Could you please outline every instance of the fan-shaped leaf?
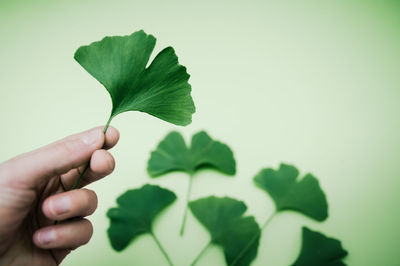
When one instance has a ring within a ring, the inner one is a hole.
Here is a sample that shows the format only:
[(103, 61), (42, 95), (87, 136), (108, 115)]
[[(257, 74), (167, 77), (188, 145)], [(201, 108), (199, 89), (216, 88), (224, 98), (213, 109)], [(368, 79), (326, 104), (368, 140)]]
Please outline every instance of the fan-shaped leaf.
[(172, 47), (167, 47), (158, 54), (148, 67), (146, 67), (157, 40), (152, 35), (148, 35), (143, 31), (139, 31), (127, 36), (120, 36), (106, 37), (99, 41), (79, 48), (76, 52), (74, 58), (84, 68), (107, 89), (112, 99), (113, 108), (110, 119), (120, 113), (128, 111), (141, 111), (177, 125), (186, 125), (190, 123), (192, 115), (195, 111), (194, 104), (190, 94), (192, 88), (188, 82), (190, 75), (186, 72), (186, 68), (178, 63), (178, 59)]
[[(211, 235), (211, 243), (221, 246), (223, 248), (226, 261), (228, 265), (232, 265), (233, 261), (237, 265), (249, 265), (256, 256), (259, 242), (260, 228), (252, 216), (242, 217), (248, 207), (242, 202), (228, 197), (220, 198), (212, 196), (190, 202), (189, 206), (195, 217), (204, 225)], [(246, 248), (246, 252), (241, 255), (239, 260), (237, 257)], [(248, 246), (250, 242), (252, 246)]]
[(148, 163), (148, 172), (152, 177), (156, 177), (172, 171), (183, 171), (191, 174), (200, 168), (207, 167), (216, 169), (228, 175), (234, 175), (236, 171), (236, 164), (231, 150), (227, 145), (212, 139), (205, 131), (200, 131), (192, 137), (191, 145), (188, 149), (181, 134), (177, 132), (171, 132), (160, 142), (156, 150), (151, 153), (151, 157)]
[(254, 178), (256, 185), (266, 191), (273, 199), (276, 205), (277, 211), (290, 210), (297, 211), (319, 221), (322, 221), (326, 219), (328, 215), (328, 207), (326, 198), (324, 193), (320, 187), (317, 179), (312, 174), (307, 174), (299, 181), (297, 180), (299, 173), (297, 169), (293, 166), (284, 164), (281, 164), (278, 170), (267, 168), (260, 171)]
[(299, 255), (293, 266), (311, 266), (309, 265), (318, 266), (342, 266), (346, 265), (341, 261), (348, 254), (347, 251), (342, 248), (340, 241), (332, 238), (329, 238), (322, 234), (318, 232), (313, 231), (303, 226), (302, 247)]
[(141, 234), (150, 233), (152, 234), (152, 225), (156, 216), (176, 199), (176, 195), (170, 191), (154, 185), (144, 185), (143, 188), (128, 190), (117, 199), (118, 207), (109, 209), (107, 215), (110, 219), (110, 226), (108, 230), (108, 235), (112, 246), (116, 251), (121, 251), (128, 246), (131, 241)]
[[(209, 135), (204, 131), (200, 131), (192, 137), (191, 145), (188, 149), (181, 134), (177, 132), (170, 132), (159, 144), (156, 150), (151, 153), (151, 156), (148, 162), (148, 173), (154, 178), (172, 171), (183, 171), (189, 174), (189, 182), (186, 202), (188, 202), (190, 198), (193, 176), (196, 171), (201, 168), (212, 168), (229, 175), (234, 175), (236, 171), (236, 164), (231, 150), (227, 145), (215, 140), (211, 139)], [(187, 203), (186, 205), (179, 234), (183, 235), (187, 213)]]

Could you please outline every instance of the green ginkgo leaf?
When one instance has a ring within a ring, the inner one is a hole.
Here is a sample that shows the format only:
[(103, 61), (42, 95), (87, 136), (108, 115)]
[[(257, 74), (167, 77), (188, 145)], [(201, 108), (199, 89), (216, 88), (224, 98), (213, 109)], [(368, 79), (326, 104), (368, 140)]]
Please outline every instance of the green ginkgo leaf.
[(318, 232), (313, 231), (303, 226), (302, 233), (302, 247), (300, 253), (298, 257), (292, 266), (343, 266), (347, 265), (341, 260), (348, 255), (347, 251), (343, 249), (339, 240), (333, 238), (329, 238), (322, 234)]
[[(220, 198), (211, 196), (209, 197), (200, 199), (190, 202), (189, 206), (193, 214), (205, 227), (209, 232), (211, 236), (211, 240), (191, 265), (196, 264), (199, 258), (203, 255), (205, 250), (212, 244), (218, 245), (223, 249), (226, 261), (228, 265), (238, 265), (236, 266), (249, 265), (256, 258), (259, 241), (260, 229), (253, 216), (243, 216), (247, 208), (243, 202), (228, 197)], [(246, 248), (246, 252), (242, 254), (238, 260), (237, 255), (241, 253)]]
[(159, 144), (156, 150), (152, 152), (148, 164), (147, 170), (151, 177), (156, 177), (174, 171), (182, 171), (188, 173), (190, 181), (189, 182), (186, 202), (180, 234), (183, 235), (187, 213), (187, 203), (190, 197), (193, 176), (196, 171), (202, 168), (210, 168), (215, 169), (227, 175), (234, 175), (236, 172), (236, 165), (232, 150), (227, 145), (212, 139), (205, 131), (201, 131), (194, 135), (193, 135), (190, 147), (187, 147), (185, 141), (180, 133), (176, 132), (169, 133)]
[(159, 213), (176, 200), (176, 196), (173, 192), (155, 185), (148, 185), (148, 184), (138, 189), (128, 190), (117, 199), (118, 207), (112, 208), (108, 210), (107, 215), (110, 220), (110, 226), (107, 232), (112, 247), (117, 251), (121, 251), (127, 247), (131, 241), (140, 235), (145, 234), (150, 234), (154, 239), (170, 263), (170, 260), (168, 256), (153, 232), (153, 224), (156, 217)]
[(325, 194), (320, 187), (317, 179), (312, 174), (306, 174), (299, 182), (297, 179), (300, 172), (293, 166), (285, 164), (281, 164), (278, 170), (267, 168), (260, 171), (254, 178), (254, 182), (271, 196), (275, 203), (277, 211), (292, 210), (299, 212), (312, 218), (319, 221), (325, 220), (328, 216), (328, 206)]
[(177, 132), (170, 132), (159, 144), (156, 150), (152, 152), (148, 164), (148, 172), (153, 178), (173, 171), (183, 171), (192, 174), (201, 168), (212, 168), (228, 175), (234, 175), (236, 172), (236, 165), (232, 150), (227, 145), (213, 139), (203, 130), (192, 136), (191, 146), (187, 147), (181, 134)]
[(178, 59), (172, 47), (167, 47), (160, 52), (148, 66), (148, 62), (156, 43), (156, 38), (141, 30), (128, 36), (120, 36), (106, 37), (99, 41), (79, 48), (73, 58), (106, 88), (112, 99), (113, 108), (110, 117), (110, 121), (114, 116), (127, 111), (141, 111), (177, 125), (186, 125), (190, 123), (192, 115), (196, 110), (191, 95), (191, 87), (188, 82), (190, 75), (186, 72), (186, 68), (178, 63)]
[[(82, 46), (76, 51), (74, 56), (75, 60), (106, 88), (112, 98), (112, 108), (110, 116), (104, 129), (105, 134), (111, 121), (116, 115), (128, 111), (139, 111), (144, 112), (176, 125), (187, 125), (191, 123), (192, 115), (196, 110), (191, 95), (191, 87), (188, 82), (190, 75), (186, 72), (186, 68), (178, 63), (178, 59), (172, 47), (168, 47), (160, 51), (148, 67), (148, 62), (156, 43), (156, 38), (140, 30), (128, 36), (121, 36), (105, 37), (100, 41), (94, 42), (87, 46)], [(88, 163), (71, 189), (75, 189), (89, 167)]]

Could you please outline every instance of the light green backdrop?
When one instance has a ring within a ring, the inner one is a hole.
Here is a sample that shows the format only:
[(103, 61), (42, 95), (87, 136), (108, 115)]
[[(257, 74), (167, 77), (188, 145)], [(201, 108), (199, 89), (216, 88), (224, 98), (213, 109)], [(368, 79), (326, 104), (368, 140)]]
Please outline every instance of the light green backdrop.
[[(234, 179), (212, 172), (201, 172), (194, 181), (193, 199), (212, 194), (233, 196), (246, 201), (249, 214), (254, 215), (261, 224), (273, 210), (272, 202), (262, 191), (254, 187), (251, 178), (263, 167), (277, 167), (280, 162), (293, 163), (302, 173), (311, 172), (317, 176), (328, 197), (330, 216), (326, 222), (319, 223), (290, 212), (278, 215), (263, 233), (258, 256), (253, 265), (288, 265), (297, 256), (300, 246), (300, 229), (303, 224), (340, 239), (350, 254), (346, 261), (349, 265), (399, 265), (400, 217), (398, 204), (400, 200), (400, 117), (400, 4), (396, 1), (209, 1), (115, 0), (111, 1), (41, 0), (0, 0), (0, 107), (1, 135), (0, 161), (79, 131), (105, 123), (111, 109), (109, 97), (105, 89), (73, 60), (74, 51), (81, 45), (98, 40), (107, 35), (125, 35), (141, 29), (158, 37), (156, 52), (169, 45), (175, 48), (181, 63), (188, 68), (197, 110), (191, 125), (185, 128), (178, 128), (142, 113), (124, 113), (111, 123), (121, 131), (121, 141), (113, 151), (118, 166), (110, 177), (90, 186), (99, 194), (99, 208), (91, 218), (96, 232), (88, 245), (72, 252), (62, 265), (165, 265), (164, 259), (150, 237), (143, 236), (122, 253), (116, 253), (111, 248), (105, 233), (108, 226), (105, 211), (115, 204), (115, 198), (127, 189), (149, 182), (160, 184), (175, 191), (180, 198), (155, 225), (155, 230), (177, 266), (188, 265), (208, 240), (208, 235), (190, 213), (185, 236), (180, 238), (178, 233), (188, 179), (182, 174), (172, 174), (161, 179), (149, 180), (145, 170), (149, 153), (166, 133), (173, 129), (182, 131), (187, 139), (201, 128), (207, 130), (210, 135), (227, 143), (232, 147), (238, 162), (238, 173)], [(224, 265), (223, 255), (217, 247), (208, 251), (198, 265)]]

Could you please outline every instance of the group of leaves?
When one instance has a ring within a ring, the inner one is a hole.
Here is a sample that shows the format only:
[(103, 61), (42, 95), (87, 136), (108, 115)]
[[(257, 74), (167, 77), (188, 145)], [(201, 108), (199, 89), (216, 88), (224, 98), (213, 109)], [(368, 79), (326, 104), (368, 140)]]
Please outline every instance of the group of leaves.
[[(191, 201), (187, 204), (196, 219), (206, 228), (210, 235), (210, 241), (191, 265), (196, 263), (209, 245), (216, 245), (222, 247), (227, 265), (249, 265), (257, 255), (261, 233), (270, 220), (272, 216), (260, 227), (252, 216), (244, 216), (247, 209), (246, 203), (233, 198), (209, 196)], [(191, 179), (199, 168), (207, 168), (216, 169), (225, 174), (232, 174), (236, 172), (235, 162), (232, 151), (227, 145), (211, 139), (203, 130), (193, 136), (190, 148), (186, 146), (183, 138), (178, 132), (172, 132), (163, 139), (152, 153), (147, 168), (150, 176), (157, 177), (173, 171), (183, 171), (188, 173)], [(287, 210), (295, 211), (318, 221), (324, 221), (328, 216), (328, 204), (324, 193), (320, 187), (317, 179), (312, 174), (307, 174), (299, 180), (299, 172), (293, 165), (281, 164), (278, 170), (268, 168), (262, 169), (253, 179), (256, 186), (268, 193), (275, 203), (275, 214)], [(146, 185), (141, 188), (128, 191), (117, 200), (119, 207), (110, 209), (107, 214), (111, 221), (108, 233), (113, 248), (119, 251), (125, 248), (138, 235), (148, 233), (154, 236), (152, 229), (155, 216), (177, 199), (174, 193), (166, 189), (153, 185)], [(303, 227), (303, 242), (300, 254), (293, 265), (344, 265), (342, 260), (347, 254), (338, 240), (332, 239)]]
[[(185, 125), (190, 124), (195, 108), (191, 95), (191, 87), (188, 81), (190, 76), (184, 67), (178, 63), (178, 59), (172, 47), (167, 47), (157, 54), (149, 65), (149, 61), (157, 39), (141, 30), (128, 36), (105, 37), (100, 41), (79, 48), (73, 58), (106, 88), (112, 98), (112, 110), (104, 130), (104, 134), (115, 115), (128, 111), (140, 111), (177, 125)], [(211, 240), (204, 250), (212, 243), (223, 248), (227, 265), (248, 265), (256, 258), (261, 232), (268, 221), (260, 228), (252, 216), (244, 216), (247, 208), (243, 202), (229, 197), (219, 198), (212, 196), (190, 201), (190, 193), (195, 172), (203, 168), (212, 168), (232, 177), (236, 172), (236, 166), (232, 151), (227, 145), (213, 140), (203, 131), (193, 136), (190, 147), (187, 147), (183, 138), (178, 132), (171, 132), (152, 153), (148, 165), (148, 172), (151, 177), (157, 177), (173, 171), (182, 171), (187, 173), (190, 179), (181, 229), (183, 235), (188, 206), (199, 222), (210, 232)], [(153, 231), (153, 224), (157, 215), (176, 200), (176, 195), (172, 191), (153, 185), (146, 185), (138, 189), (129, 190), (117, 199), (118, 206), (110, 209), (107, 213), (111, 223), (108, 233), (112, 247), (118, 251), (124, 250), (138, 235), (148, 234), (152, 236), (170, 264), (172, 263)], [(321, 222), (327, 218), (327, 204), (325, 196), (318, 183), (317, 179), (310, 174), (298, 181), (298, 170), (293, 166), (282, 164), (278, 170), (264, 168), (254, 179), (255, 184), (267, 192), (275, 202), (276, 210), (273, 214), (287, 210), (296, 211)], [(303, 243), (300, 255), (293, 265), (343, 265), (341, 260), (347, 253), (343, 250), (339, 241), (329, 238), (303, 227)], [(88, 168), (88, 164), (72, 188), (76, 188), (80, 180)], [(193, 263), (201, 256), (202, 251)]]

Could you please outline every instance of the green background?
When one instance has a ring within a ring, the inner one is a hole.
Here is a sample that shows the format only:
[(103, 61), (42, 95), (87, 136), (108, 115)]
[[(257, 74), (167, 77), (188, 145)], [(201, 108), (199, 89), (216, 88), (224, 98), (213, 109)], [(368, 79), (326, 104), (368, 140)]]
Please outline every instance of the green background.
[[(154, 55), (166, 46), (172, 45), (190, 74), (197, 111), (190, 126), (181, 129), (142, 113), (124, 113), (111, 123), (122, 132), (120, 142), (112, 151), (117, 161), (116, 171), (107, 178), (90, 186), (99, 196), (99, 208), (91, 218), (95, 231), (89, 244), (73, 252), (62, 265), (165, 265), (165, 260), (150, 237), (144, 235), (120, 254), (111, 249), (106, 234), (108, 223), (105, 213), (108, 208), (115, 205), (115, 198), (127, 189), (137, 187), (148, 182), (159, 184), (176, 192), (180, 199), (155, 223), (155, 231), (176, 265), (188, 265), (210, 238), (190, 213), (188, 217), (186, 234), (182, 239), (178, 234), (188, 180), (181, 172), (158, 179), (148, 179), (146, 165), (150, 152), (169, 130), (180, 130), (188, 140), (193, 133), (205, 128), (212, 137), (230, 144), (238, 163), (238, 175), (233, 178), (204, 170), (195, 177), (192, 199), (210, 195), (229, 195), (246, 201), (249, 214), (254, 215), (259, 223), (263, 222), (273, 210), (272, 200), (252, 183), (252, 177), (263, 167), (278, 167), (280, 161), (296, 165), (302, 173), (310, 172), (317, 176), (328, 197), (329, 217), (325, 223), (318, 223), (292, 212), (278, 214), (263, 233), (258, 256), (253, 265), (287, 265), (295, 259), (300, 249), (300, 229), (303, 224), (340, 239), (350, 254), (346, 260), (349, 265), (399, 265), (400, 217), (398, 204), (400, 200), (400, 118), (400, 3), (396, 1), (210, 1), (166, 1), (156, 0), (138, 1), (116, 0), (110, 1), (0, 0), (0, 105), (1, 135), (0, 161), (80, 131), (105, 123), (111, 109), (111, 102), (105, 89), (72, 58), (77, 47), (99, 40), (106, 35), (127, 35), (142, 28), (158, 38)], [(198, 265), (225, 265), (222, 253), (216, 246), (207, 252)]]

